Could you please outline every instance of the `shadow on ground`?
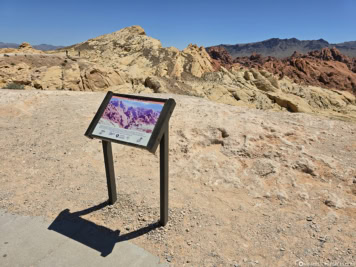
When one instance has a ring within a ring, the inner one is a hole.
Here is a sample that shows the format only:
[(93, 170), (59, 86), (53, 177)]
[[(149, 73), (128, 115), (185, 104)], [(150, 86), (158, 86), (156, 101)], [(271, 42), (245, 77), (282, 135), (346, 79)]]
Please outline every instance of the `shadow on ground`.
[(111, 253), (116, 243), (136, 238), (147, 233), (160, 226), (159, 222), (152, 223), (144, 227), (126, 234), (120, 235), (120, 230), (114, 231), (108, 228), (96, 224), (80, 217), (82, 216), (101, 209), (108, 205), (108, 201), (84, 210), (72, 213), (67, 209), (63, 210), (47, 229), (52, 230), (68, 237), (87, 246), (100, 252), (101, 256), (105, 257)]

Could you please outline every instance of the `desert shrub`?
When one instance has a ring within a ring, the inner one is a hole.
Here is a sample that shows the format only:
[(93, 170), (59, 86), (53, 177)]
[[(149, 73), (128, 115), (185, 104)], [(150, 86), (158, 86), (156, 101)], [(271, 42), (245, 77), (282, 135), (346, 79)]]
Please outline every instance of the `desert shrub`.
[(5, 89), (24, 89), (24, 85), (22, 84), (11, 82), (13, 83), (8, 83), (5, 87)]

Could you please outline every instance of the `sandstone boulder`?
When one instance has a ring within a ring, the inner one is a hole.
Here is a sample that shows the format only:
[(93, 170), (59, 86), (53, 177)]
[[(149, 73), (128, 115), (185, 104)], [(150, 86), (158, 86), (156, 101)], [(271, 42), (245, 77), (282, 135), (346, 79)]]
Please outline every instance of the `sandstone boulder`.
[(153, 77), (147, 77), (145, 81), (145, 86), (150, 88), (156, 93), (157, 93), (161, 86), (160, 82), (156, 79)]

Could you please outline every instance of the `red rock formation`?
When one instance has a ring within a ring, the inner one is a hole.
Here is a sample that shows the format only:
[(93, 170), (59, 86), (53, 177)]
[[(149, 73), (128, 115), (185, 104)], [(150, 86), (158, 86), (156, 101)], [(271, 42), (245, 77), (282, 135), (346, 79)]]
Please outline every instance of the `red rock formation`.
[(212, 58), (216, 60), (218, 60), (223, 64), (232, 64), (233, 62), (233, 60), (229, 53), (227, 52), (225, 48), (221, 47), (209, 47), (207, 50), (207, 51), (211, 57)]
[(294, 82), (302, 84), (313, 85), (326, 88), (351, 91), (356, 95), (356, 58), (350, 58), (342, 54), (335, 48), (323, 48), (323, 49), (310, 52), (306, 55), (296, 52), (290, 57), (279, 59), (272, 57), (264, 57), (258, 54), (253, 54), (249, 57), (238, 57), (232, 62), (237, 63), (249, 68), (265, 69), (274, 74), (279, 75), (281, 78), (285, 76), (291, 78)]
[(229, 69), (232, 67), (233, 63), (233, 59), (230, 55), (226, 50), (225, 48), (217, 46), (213, 46), (215, 47), (209, 47), (207, 50), (208, 53), (213, 60), (213, 66), (215, 70), (217, 70), (222, 66)]

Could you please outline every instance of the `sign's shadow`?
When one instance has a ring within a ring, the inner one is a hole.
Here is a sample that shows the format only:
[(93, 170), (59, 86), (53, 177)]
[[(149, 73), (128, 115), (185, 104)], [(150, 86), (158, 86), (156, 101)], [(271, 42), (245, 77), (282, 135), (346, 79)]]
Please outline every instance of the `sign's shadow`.
[(96, 224), (80, 217), (103, 208), (108, 205), (108, 202), (104, 202), (100, 204), (84, 210), (72, 213), (67, 209), (63, 210), (52, 223), (48, 228), (48, 230), (52, 230), (70, 238), (87, 246), (100, 252), (101, 256), (105, 257), (111, 253), (116, 243), (132, 239), (145, 234), (161, 226), (159, 222), (151, 223), (144, 227), (126, 234), (120, 235), (120, 230), (114, 231), (108, 228)]

